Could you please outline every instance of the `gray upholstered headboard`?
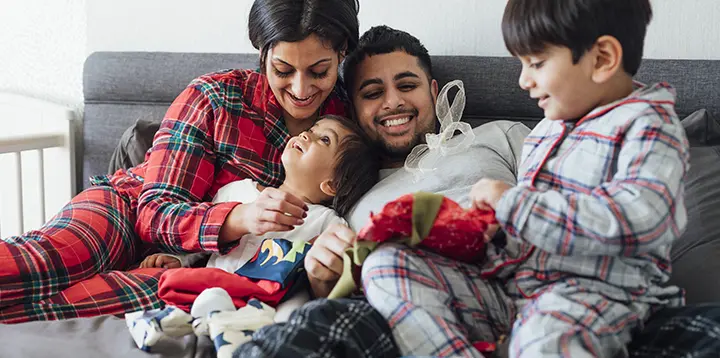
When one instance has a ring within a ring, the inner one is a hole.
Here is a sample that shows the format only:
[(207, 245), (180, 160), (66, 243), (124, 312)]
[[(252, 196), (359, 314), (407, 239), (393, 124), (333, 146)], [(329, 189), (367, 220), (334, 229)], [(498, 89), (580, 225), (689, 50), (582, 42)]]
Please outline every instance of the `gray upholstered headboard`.
[[(84, 91), (85, 105), (83, 127), (83, 168), (82, 173), (83, 187), (87, 187), (89, 175), (105, 174), (110, 157), (122, 133), (139, 118), (161, 119), (170, 103), (193, 78), (206, 73), (228, 68), (256, 68), (258, 63), (256, 54), (166, 53), (143, 52), (100, 52), (89, 55), (84, 68)], [(467, 95), (466, 120), (474, 125), (490, 120), (502, 118), (523, 121), (530, 125), (543, 115), (539, 108), (517, 84), (520, 67), (518, 61), (504, 57), (436, 56), (433, 60), (434, 73), (441, 86), (451, 79), (463, 79)], [(637, 78), (643, 82), (666, 81), (676, 86), (679, 98), (677, 109), (681, 115), (686, 115), (699, 108), (706, 108), (715, 119), (720, 115), (720, 61), (680, 60), (645, 60)]]

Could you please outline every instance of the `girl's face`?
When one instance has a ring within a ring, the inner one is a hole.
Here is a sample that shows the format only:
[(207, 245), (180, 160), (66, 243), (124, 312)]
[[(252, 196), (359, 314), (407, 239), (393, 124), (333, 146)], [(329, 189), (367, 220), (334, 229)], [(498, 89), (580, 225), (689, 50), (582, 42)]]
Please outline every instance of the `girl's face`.
[(316, 114), (322, 104), (332, 91), (337, 80), (338, 74), (338, 67), (342, 56), (316, 35), (312, 34), (302, 41), (294, 42), (279, 42), (269, 51), (265, 63), (265, 72), (274, 95), (284, 111), (285, 121), (298, 120), (305, 120)]
[(332, 119), (325, 118), (318, 121), (309, 129), (290, 139), (282, 155), (282, 162), (286, 172), (286, 180), (290, 180), (293, 184), (308, 191), (307, 197), (317, 197), (323, 194), (323, 182), (332, 187), (334, 169), (337, 164), (337, 159), (340, 145), (347, 136), (351, 135), (350, 131), (339, 122)]

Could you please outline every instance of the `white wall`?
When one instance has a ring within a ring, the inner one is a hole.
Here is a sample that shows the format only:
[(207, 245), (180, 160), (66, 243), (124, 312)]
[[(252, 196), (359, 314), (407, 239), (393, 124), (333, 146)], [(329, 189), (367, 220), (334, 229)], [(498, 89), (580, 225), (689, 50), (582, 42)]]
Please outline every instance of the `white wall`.
[[(83, 97), (82, 90), (82, 68), (87, 52), (86, 0), (0, 0), (0, 91), (33, 97), (71, 108), (79, 119), (82, 109)], [(46, 191), (45, 214), (56, 213), (67, 200), (72, 186), (66, 173), (73, 164), (58, 158), (68, 158), (66, 148), (44, 150)], [(19, 213), (14, 205), (18, 198), (17, 181), (13, 170), (16, 162), (13, 154), (1, 154), (0, 160), (0, 223), (2, 236), (20, 232), (20, 226), (16, 224)], [(42, 222), (42, 217), (34, 214), (40, 213), (39, 175), (38, 156), (36, 152), (23, 152), (22, 157), (23, 197), (26, 229), (37, 228)], [(35, 131), (37, 127), (43, 131), (54, 131), (56, 127), (68, 124), (63, 117), (54, 123), (45, 123), (42, 116), (32, 117), (33, 112), (24, 107), (19, 111), (0, 102), (0, 136)], [(31, 107), (40, 108), (44, 106), (33, 103)], [(76, 135), (80, 124), (75, 123)]]
[[(252, 0), (210, 0), (206, 1), (184, 0), (93, 0), (87, 2), (88, 26), (88, 52), (106, 50), (115, 51), (228, 52), (255, 52), (247, 38), (247, 16)], [(506, 0), (361, 0), (360, 20), (362, 32), (375, 24), (386, 24), (412, 33), (422, 40), (432, 54), (507, 56), (500, 32), (500, 22)], [(720, 59), (720, 0), (652, 0), (656, 15), (649, 29), (645, 53), (647, 58)]]
[(0, 91), (27, 95), (78, 108), (82, 106), (82, 68), (86, 53), (87, 38), (86, 33), (86, 0), (1, 0), (0, 9)]

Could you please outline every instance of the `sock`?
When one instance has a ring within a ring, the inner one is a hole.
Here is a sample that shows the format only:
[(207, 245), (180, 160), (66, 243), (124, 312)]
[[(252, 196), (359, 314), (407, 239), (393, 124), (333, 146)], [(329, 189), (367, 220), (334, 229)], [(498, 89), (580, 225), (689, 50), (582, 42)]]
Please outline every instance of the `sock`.
[(208, 335), (207, 319), (208, 315), (212, 312), (231, 311), (235, 311), (236, 309), (228, 292), (221, 288), (216, 287), (203, 290), (195, 300), (192, 305), (190, 314), (193, 318), (192, 328), (196, 335)]

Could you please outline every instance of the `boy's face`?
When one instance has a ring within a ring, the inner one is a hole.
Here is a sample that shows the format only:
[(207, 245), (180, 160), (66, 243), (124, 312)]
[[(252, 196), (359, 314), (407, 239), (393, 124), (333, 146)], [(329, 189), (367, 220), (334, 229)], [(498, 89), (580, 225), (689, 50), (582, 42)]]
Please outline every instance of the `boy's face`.
[(519, 80), (520, 87), (529, 92), (531, 97), (538, 100), (538, 104), (544, 111), (545, 117), (552, 120), (575, 120), (581, 118), (595, 108), (599, 101), (600, 92), (592, 78), (594, 64), (592, 56), (584, 55), (577, 64), (573, 64), (571, 50), (566, 47), (548, 45), (542, 53), (526, 56), (519, 56), (522, 63), (522, 70)]
[(391, 53), (369, 56), (359, 63), (356, 73), (355, 86), (352, 90), (352, 99), (359, 123), (365, 132), (374, 140), (380, 143), (389, 157), (403, 160), (417, 144), (424, 142), (425, 133), (434, 133), (436, 124), (435, 105), (437, 97), (437, 82), (429, 78), (418, 62), (418, 58), (403, 51), (396, 51)]
[(306, 131), (290, 139), (282, 155), (282, 160), (286, 173), (286, 177), (300, 190), (308, 191), (304, 196), (312, 198), (327, 195), (321, 191), (321, 184), (325, 181), (332, 181), (333, 172), (337, 161), (338, 148), (343, 139), (352, 133), (336, 120), (328, 119), (321, 119)]

